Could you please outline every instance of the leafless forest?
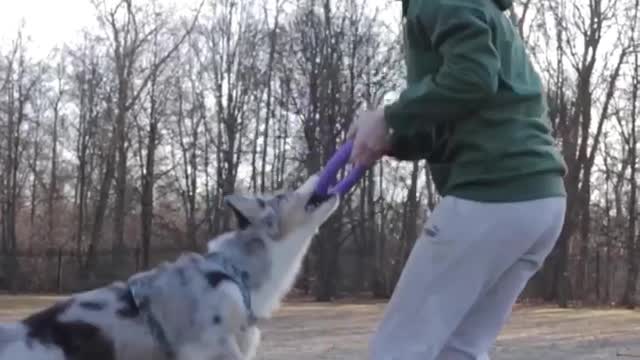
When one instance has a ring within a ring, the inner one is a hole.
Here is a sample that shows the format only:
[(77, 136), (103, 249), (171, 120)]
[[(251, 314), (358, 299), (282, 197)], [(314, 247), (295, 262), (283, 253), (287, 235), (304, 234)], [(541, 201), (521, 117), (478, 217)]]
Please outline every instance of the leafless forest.
[[(43, 59), (31, 56), (29, 41), (18, 28), (12, 42), (0, 48), (0, 288), (12, 292), (78, 290), (120, 278), (184, 251), (201, 249), (208, 239), (232, 225), (228, 210), (220, 203), (223, 195), (236, 191), (269, 192), (298, 183), (319, 170), (343, 139), (348, 125), (360, 108), (380, 106), (402, 89), (404, 72), (399, 2), (356, 0), (205, 0), (191, 9), (167, 7), (156, 1), (95, 0), (96, 29), (84, 32)], [(640, 248), (638, 217), (639, 53), (640, 47), (639, 0), (520, 0), (510, 16), (526, 41), (547, 86), (549, 116), (570, 171), (566, 179), (569, 196), (568, 217), (560, 239), (543, 270), (534, 278), (523, 297), (557, 303), (561, 306), (588, 304), (610, 304), (633, 307), (637, 301)], [(438, 199), (431, 184), (427, 164), (384, 161), (371, 170), (317, 237), (296, 289), (321, 301), (356, 295), (388, 297), (425, 218)]]

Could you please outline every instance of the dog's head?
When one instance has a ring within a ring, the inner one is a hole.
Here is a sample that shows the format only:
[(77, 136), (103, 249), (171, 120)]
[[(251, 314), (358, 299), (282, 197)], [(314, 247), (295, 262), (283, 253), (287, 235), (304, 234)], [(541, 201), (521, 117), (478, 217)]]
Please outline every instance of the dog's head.
[(323, 223), (333, 214), (339, 203), (339, 196), (332, 196), (318, 203), (310, 202), (316, 184), (319, 176), (314, 175), (297, 189), (270, 196), (260, 195), (244, 195), (236, 194), (227, 196), (224, 201), (234, 212), (240, 230), (249, 230), (263, 234), (275, 241), (285, 241), (290, 238), (306, 238), (315, 234)]

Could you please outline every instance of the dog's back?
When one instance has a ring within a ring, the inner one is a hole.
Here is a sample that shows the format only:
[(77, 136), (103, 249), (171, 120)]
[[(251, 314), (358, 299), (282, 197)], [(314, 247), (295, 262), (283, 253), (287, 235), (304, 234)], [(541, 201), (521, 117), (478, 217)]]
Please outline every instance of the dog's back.
[(130, 336), (135, 333), (136, 323), (131, 321), (132, 317), (122, 311), (123, 302), (118, 295), (119, 284), (112, 285), (89, 292), (77, 294), (65, 300), (56, 303), (27, 317), (18, 323), (0, 325), (0, 360), (26, 359), (31, 360), (81, 360), (152, 359), (154, 357), (126, 356), (117, 355), (128, 354), (145, 345), (138, 346), (122, 345), (122, 339), (128, 337), (128, 342), (142, 342), (146, 337), (142, 335)]
[(18, 359), (39, 360), (64, 360), (64, 354), (58, 349), (48, 347), (44, 344), (33, 341), (29, 341), (27, 334), (27, 327), (22, 323), (14, 324), (0, 324), (0, 360)]

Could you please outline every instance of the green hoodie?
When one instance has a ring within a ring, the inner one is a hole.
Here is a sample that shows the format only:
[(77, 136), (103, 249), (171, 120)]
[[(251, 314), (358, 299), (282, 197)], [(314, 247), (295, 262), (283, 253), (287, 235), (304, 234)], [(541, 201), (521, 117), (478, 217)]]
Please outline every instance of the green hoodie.
[(392, 132), (392, 150), (390, 155), (400, 160), (427, 159), (436, 188), (441, 195), (452, 195), (476, 201), (499, 202), (512, 202), (566, 195), (563, 180), (566, 170), (563, 159), (555, 145), (546, 111), (545, 97), (541, 80), (532, 65), (519, 35), (503, 11), (511, 8), (511, 0), (402, 0), (405, 23), (405, 46), (407, 70), (407, 86), (395, 102), (385, 107), (385, 119)]

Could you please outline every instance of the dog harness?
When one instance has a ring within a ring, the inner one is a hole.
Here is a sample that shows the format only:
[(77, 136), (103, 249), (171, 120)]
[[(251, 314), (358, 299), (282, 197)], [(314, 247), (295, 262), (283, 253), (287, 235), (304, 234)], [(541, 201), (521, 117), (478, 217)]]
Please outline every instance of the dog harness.
[[(168, 359), (175, 359), (175, 352), (174, 347), (169, 340), (161, 324), (148, 307), (151, 298), (156, 295), (154, 292), (154, 281), (157, 275), (154, 271), (149, 273), (134, 276), (128, 280), (128, 287), (133, 303), (143, 318), (151, 334), (161, 347)], [(217, 273), (221, 274), (224, 278), (233, 281), (239, 288), (243, 297), (243, 301), (248, 313), (248, 317), (247, 322), (248, 326), (253, 326), (258, 321), (251, 304), (251, 295), (248, 283), (249, 279), (249, 275), (247, 271), (242, 270), (233, 264), (229, 258), (219, 253), (214, 252), (204, 255), (207, 271), (202, 273), (202, 277), (206, 277), (206, 273)]]
[(237, 267), (233, 263), (229, 258), (218, 252), (214, 252), (204, 255), (204, 257), (209, 269), (213, 268), (213, 271), (219, 272), (225, 275), (235, 283), (236, 283), (242, 294), (244, 303), (248, 313), (248, 325), (253, 325), (256, 323), (257, 319), (252, 307), (251, 296), (249, 284), (249, 274), (248, 272)]
[(174, 349), (167, 337), (163, 327), (150, 310), (148, 306), (150, 301), (150, 297), (153, 296), (153, 287), (152, 283), (155, 278), (155, 273), (151, 274), (146, 274), (139, 276), (132, 277), (128, 282), (128, 290), (133, 301), (133, 304), (140, 314), (148, 328), (152, 336), (160, 346), (168, 359), (175, 359), (175, 354)]

